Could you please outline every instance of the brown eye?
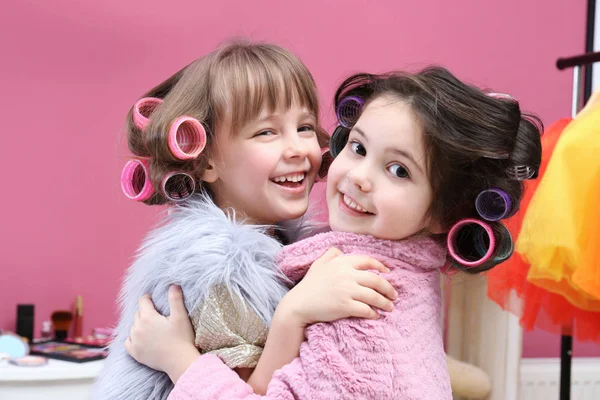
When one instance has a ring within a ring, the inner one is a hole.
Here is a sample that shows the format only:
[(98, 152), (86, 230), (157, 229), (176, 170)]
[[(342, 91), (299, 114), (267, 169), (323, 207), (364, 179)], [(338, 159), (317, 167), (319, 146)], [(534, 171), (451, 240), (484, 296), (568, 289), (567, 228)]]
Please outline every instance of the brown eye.
[(358, 142), (352, 142), (350, 143), (352, 151), (353, 152), (360, 156), (365, 156), (366, 154), (366, 150), (362, 144)]
[(399, 178), (409, 178), (409, 173), (407, 169), (403, 166), (399, 164), (394, 164), (390, 166), (389, 165), (388, 169), (392, 174)]
[(313, 126), (309, 125), (305, 125), (298, 128), (299, 133), (300, 132), (304, 132), (313, 131), (315, 130)]
[(275, 134), (273, 130), (265, 130), (263, 131), (259, 132), (254, 136), (270, 136)]

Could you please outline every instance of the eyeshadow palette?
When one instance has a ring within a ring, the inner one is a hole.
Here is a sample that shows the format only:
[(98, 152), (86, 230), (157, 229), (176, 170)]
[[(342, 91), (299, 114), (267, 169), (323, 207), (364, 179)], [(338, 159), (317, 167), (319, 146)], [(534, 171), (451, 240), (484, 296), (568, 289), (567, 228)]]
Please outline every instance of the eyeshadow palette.
[(107, 347), (110, 343), (113, 337), (96, 337), (89, 335), (91, 336), (68, 338), (61, 341), (72, 344), (77, 344), (88, 347), (95, 348), (103, 348)]
[(35, 344), (31, 346), (30, 354), (35, 355), (40, 355), (49, 358), (80, 363), (104, 359), (108, 355), (108, 351), (101, 348), (94, 348), (78, 344), (60, 342), (58, 341), (51, 341), (47, 342)]

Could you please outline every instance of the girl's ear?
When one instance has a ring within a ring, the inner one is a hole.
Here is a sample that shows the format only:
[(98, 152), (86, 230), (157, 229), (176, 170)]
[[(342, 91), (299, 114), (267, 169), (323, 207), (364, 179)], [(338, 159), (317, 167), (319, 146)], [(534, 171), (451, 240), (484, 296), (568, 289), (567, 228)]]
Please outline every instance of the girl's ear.
[(201, 175), (201, 180), (208, 183), (213, 183), (217, 181), (219, 177), (218, 175), (218, 171), (212, 159), (210, 159), (209, 158), (207, 167), (204, 169)]

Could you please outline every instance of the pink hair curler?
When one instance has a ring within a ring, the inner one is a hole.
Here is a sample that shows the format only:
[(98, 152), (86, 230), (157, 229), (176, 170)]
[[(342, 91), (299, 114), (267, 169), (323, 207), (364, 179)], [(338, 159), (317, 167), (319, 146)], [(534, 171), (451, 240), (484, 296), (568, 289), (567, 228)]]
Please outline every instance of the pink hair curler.
[(187, 116), (182, 116), (174, 121), (169, 131), (168, 142), (171, 153), (177, 158), (181, 160), (185, 160), (194, 159), (198, 157), (204, 149), (206, 145), (206, 132), (202, 124), (195, 118)]
[[(450, 256), (457, 262), (462, 265), (468, 267), (477, 267), (488, 261), (491, 257), (495, 248), (495, 237), (492, 228), (487, 224), (482, 221), (475, 219), (463, 219), (454, 225), (450, 231), (447, 238), (447, 245)], [(484, 248), (487, 243), (487, 249)]]
[(336, 112), (337, 117), (340, 124), (344, 127), (350, 129), (355, 124), (364, 104), (364, 102), (361, 98), (354, 96), (349, 96), (342, 99), (338, 105)]
[(162, 189), (166, 198), (174, 202), (184, 201), (185, 200), (192, 196), (195, 191), (196, 186), (194, 178), (190, 174), (182, 172), (171, 172), (164, 177), (162, 181)]
[(137, 159), (129, 160), (123, 169), (121, 177), (121, 186), (124, 193), (129, 199), (140, 201), (144, 201), (150, 198), (154, 193), (154, 189), (150, 181), (149, 174), (149, 164), (147, 160)]
[(482, 218), (488, 221), (497, 221), (510, 215), (511, 209), (511, 200), (509, 196), (505, 191), (496, 188), (492, 188), (483, 191), (478, 195), (475, 201), (476, 210)]
[(503, 100), (507, 100), (515, 102), (517, 102), (517, 100), (512, 96), (508, 94), (504, 93), (492, 92), (488, 92), (487, 95), (493, 98)]
[(149, 119), (151, 115), (159, 105), (163, 103), (162, 99), (151, 97), (147, 97), (139, 100), (135, 103), (133, 111), (133, 121), (135, 126), (142, 131), (146, 129), (146, 128), (149, 123)]

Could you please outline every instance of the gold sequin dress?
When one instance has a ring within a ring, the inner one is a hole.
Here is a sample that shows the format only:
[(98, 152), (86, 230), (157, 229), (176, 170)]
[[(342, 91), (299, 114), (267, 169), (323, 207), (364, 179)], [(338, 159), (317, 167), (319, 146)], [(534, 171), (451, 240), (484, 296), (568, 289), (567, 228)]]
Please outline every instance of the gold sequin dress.
[(259, 317), (256, 312), (237, 295), (229, 291), (223, 286), (216, 286), (211, 288), (206, 299), (191, 315), (191, 320), (195, 330), (195, 343), (202, 353), (210, 353), (218, 355), (229, 368), (255, 368), (260, 357), (267, 337), (268, 329), (264, 322)]

